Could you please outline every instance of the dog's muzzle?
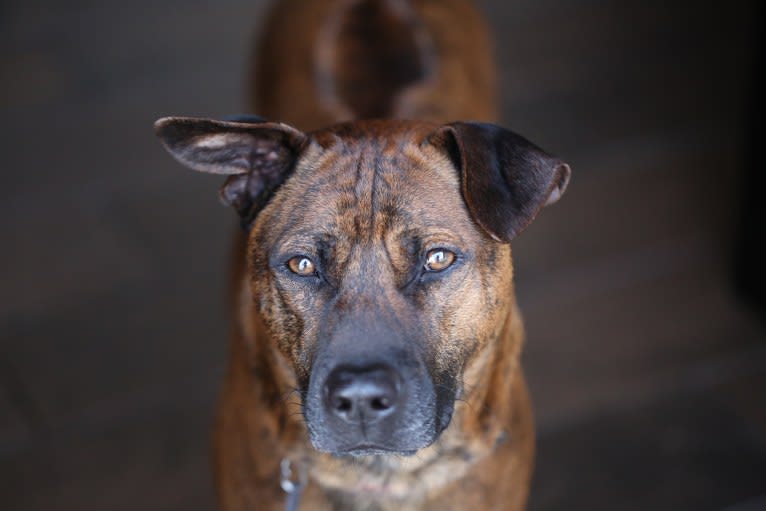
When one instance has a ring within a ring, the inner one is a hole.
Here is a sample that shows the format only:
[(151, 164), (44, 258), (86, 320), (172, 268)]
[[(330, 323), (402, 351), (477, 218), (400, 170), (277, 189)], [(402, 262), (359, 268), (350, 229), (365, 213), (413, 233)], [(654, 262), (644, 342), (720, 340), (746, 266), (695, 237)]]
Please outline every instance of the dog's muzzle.
[(304, 411), (312, 443), (316, 449), (336, 455), (358, 456), (380, 454), (410, 455), (432, 443), (449, 423), (454, 399), (438, 399), (430, 378), (422, 365), (411, 360), (398, 364), (383, 360), (371, 362), (340, 362), (324, 370), (315, 366), (304, 402)]

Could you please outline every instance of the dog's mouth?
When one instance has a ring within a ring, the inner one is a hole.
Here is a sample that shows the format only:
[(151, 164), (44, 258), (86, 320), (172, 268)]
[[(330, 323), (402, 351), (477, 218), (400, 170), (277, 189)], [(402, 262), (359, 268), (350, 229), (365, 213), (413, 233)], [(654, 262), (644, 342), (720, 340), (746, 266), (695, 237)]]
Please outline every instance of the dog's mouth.
[(418, 450), (400, 450), (378, 445), (370, 444), (360, 444), (355, 446), (337, 451), (334, 455), (338, 457), (354, 457), (392, 455), (399, 456), (413, 456)]
[[(310, 441), (315, 449), (339, 458), (353, 458), (377, 456), (410, 457), (435, 442), (449, 423), (452, 408), (446, 412), (421, 408), (416, 410), (421, 416), (416, 416), (407, 409), (402, 413), (393, 413), (375, 421), (348, 422), (339, 420), (321, 409), (317, 412), (317, 407), (307, 406), (304, 412)], [(434, 414), (442, 417), (442, 421), (432, 418)]]

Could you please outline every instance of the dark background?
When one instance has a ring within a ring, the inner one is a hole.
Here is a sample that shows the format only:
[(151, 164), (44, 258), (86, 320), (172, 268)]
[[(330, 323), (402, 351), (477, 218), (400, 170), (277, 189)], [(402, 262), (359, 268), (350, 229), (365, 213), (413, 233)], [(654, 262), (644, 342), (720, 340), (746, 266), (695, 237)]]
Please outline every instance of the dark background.
[[(756, 83), (758, 28), (755, 1), (706, 2), (645, 0), (483, 0), (496, 36), (505, 124), (572, 163), (574, 179), (562, 202), (544, 213), (514, 245), (519, 299), (527, 322), (528, 342), (524, 358), (538, 419), (539, 453), (531, 509), (680, 510), (766, 510), (766, 331), (755, 310), (764, 290), (762, 262), (755, 245), (766, 233), (760, 194), (764, 179), (755, 132), (763, 106)], [(12, 510), (210, 510), (214, 505), (208, 462), (209, 426), (224, 365), (227, 334), (224, 305), (226, 261), (235, 218), (216, 201), (219, 179), (192, 174), (173, 162), (153, 136), (151, 122), (167, 114), (222, 116), (243, 111), (250, 40), (269, 2), (253, 0), (0, 0), (0, 487), (0, 508)]]

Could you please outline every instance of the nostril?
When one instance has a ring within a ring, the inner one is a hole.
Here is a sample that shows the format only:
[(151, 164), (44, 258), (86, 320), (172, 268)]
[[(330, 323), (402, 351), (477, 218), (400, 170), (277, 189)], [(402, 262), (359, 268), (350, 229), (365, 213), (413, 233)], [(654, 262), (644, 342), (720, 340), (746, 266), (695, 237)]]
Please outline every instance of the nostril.
[(350, 412), (353, 406), (351, 400), (347, 398), (343, 397), (338, 397), (335, 403), (335, 407), (336, 411), (341, 412)]
[(380, 396), (382, 397), (373, 398), (370, 403), (371, 409), (377, 411), (384, 411), (391, 408), (390, 399), (384, 396)]

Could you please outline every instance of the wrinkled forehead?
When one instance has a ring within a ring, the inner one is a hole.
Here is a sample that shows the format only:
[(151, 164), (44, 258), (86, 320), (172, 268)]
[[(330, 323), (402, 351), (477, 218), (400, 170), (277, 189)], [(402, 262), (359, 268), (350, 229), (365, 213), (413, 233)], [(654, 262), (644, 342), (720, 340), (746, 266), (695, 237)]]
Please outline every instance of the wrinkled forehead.
[(286, 185), (280, 210), (295, 219), (285, 233), (320, 232), (331, 237), (362, 239), (382, 239), (400, 234), (421, 238), (436, 235), (452, 239), (456, 244), (478, 234), (461, 196), (458, 172), (451, 160), (441, 150), (405, 135), (395, 136), (338, 138), (325, 146), (315, 144), (306, 152), (298, 163), (293, 176)]

